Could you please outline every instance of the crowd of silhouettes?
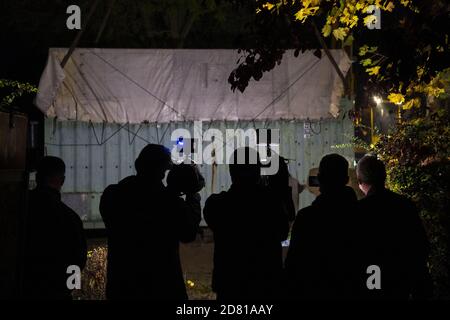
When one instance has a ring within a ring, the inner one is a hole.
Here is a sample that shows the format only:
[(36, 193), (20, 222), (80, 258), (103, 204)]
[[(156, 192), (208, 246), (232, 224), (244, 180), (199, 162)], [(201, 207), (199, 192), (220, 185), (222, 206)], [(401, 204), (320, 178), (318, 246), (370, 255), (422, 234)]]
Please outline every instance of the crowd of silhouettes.
[[(418, 211), (410, 200), (385, 188), (386, 172), (384, 164), (374, 156), (364, 156), (357, 165), (357, 176), (359, 187), (366, 197), (358, 201), (354, 190), (349, 185), (349, 164), (345, 158), (337, 154), (325, 155), (320, 162), (318, 174), (320, 193), (312, 204), (295, 213), (289, 181), (289, 171), (285, 160), (280, 156), (280, 168), (275, 176), (263, 178), (261, 174), (262, 164), (255, 149), (245, 147), (236, 149), (230, 160), (229, 169), (232, 184), (228, 191), (210, 195), (206, 200), (203, 211), (204, 220), (213, 233), (214, 247), (212, 289), (220, 300), (336, 299), (425, 299), (431, 297), (432, 287), (427, 265), (429, 245)], [(106, 188), (101, 198), (100, 212), (106, 227), (108, 246), (106, 296), (109, 300), (127, 299), (188, 300), (179, 253), (179, 244), (195, 241), (201, 219), (200, 192), (205, 183), (195, 165), (178, 170), (176, 178), (170, 151), (162, 145), (148, 144), (141, 152), (135, 162), (136, 173)], [(54, 157), (44, 157), (37, 170), (37, 187), (30, 194), (25, 243), (22, 288), (23, 297), (43, 299), (71, 299), (71, 291), (66, 285), (68, 265), (78, 265), (82, 270), (86, 263), (86, 241), (80, 217), (61, 201), (61, 188), (64, 182), (65, 166), (61, 159)], [(377, 266), (381, 272), (381, 285), (376, 288), (368, 286), (369, 266)], [(284, 262), (282, 242), (290, 237), (290, 244)], [(169, 170), (169, 183), (163, 183)]]

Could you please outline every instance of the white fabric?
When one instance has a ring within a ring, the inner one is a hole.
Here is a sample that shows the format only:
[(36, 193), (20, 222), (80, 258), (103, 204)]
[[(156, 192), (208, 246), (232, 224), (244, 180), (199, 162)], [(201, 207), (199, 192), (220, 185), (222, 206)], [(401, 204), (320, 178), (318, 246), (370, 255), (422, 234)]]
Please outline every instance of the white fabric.
[(34, 102), (41, 110), (42, 112), (46, 113), (55, 100), (57, 94), (58, 94), (60, 85), (62, 84), (65, 78), (64, 71), (61, 67), (59, 62), (55, 53), (49, 52), (48, 60), (47, 61), (47, 65), (41, 77), (39, 84), (39, 88), (38, 93)]
[[(236, 50), (214, 50), (192, 49), (181, 50), (167, 49), (76, 49), (63, 70), (59, 65), (68, 49), (52, 48), (49, 52), (48, 63), (40, 81), (36, 104), (46, 115), (64, 120), (77, 120), (99, 122), (131, 123), (206, 120), (234, 120), (317, 119), (337, 116), (343, 84), (329, 60), (324, 54), (322, 59), (316, 58), (310, 50), (295, 58), (292, 50), (287, 51), (281, 63), (259, 81), (252, 80), (244, 93), (231, 91), (228, 78), (240, 56)], [(350, 66), (350, 60), (343, 50), (332, 50), (332, 54), (345, 76)]]

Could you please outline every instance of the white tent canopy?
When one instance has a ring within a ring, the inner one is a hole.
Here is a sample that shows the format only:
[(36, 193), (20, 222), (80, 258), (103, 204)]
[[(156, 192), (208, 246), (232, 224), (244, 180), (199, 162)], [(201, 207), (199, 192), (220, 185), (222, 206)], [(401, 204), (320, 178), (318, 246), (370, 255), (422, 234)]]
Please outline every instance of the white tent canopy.
[[(240, 56), (236, 50), (216, 49), (211, 50), (195, 49), (76, 49), (63, 70), (59, 64), (68, 50), (64, 48), (51, 48), (49, 52), (48, 62), (40, 81), (36, 105), (48, 116), (64, 120), (73, 120), (99, 122), (128, 123), (186, 121), (241, 120), (315, 119), (328, 118), (339, 113), (339, 102), (343, 87), (342, 82), (328, 58), (319, 59), (309, 50), (295, 58), (292, 50), (287, 51), (280, 65), (270, 72), (264, 74), (260, 81), (251, 80), (244, 93), (231, 91), (228, 78)], [(343, 74), (347, 73), (351, 63), (344, 50), (330, 50)]]

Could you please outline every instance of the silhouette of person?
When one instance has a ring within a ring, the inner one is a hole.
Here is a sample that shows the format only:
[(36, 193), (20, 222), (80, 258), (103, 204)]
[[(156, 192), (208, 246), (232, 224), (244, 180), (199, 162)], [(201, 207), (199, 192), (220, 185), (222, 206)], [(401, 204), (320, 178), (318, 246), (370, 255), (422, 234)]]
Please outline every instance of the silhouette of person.
[(285, 262), (285, 270), (287, 294), (289, 299), (342, 299), (349, 298), (352, 290), (350, 276), (352, 261), (349, 231), (357, 200), (355, 192), (351, 188), (346, 186), (349, 180), (348, 171), (348, 163), (345, 158), (337, 154), (330, 154), (323, 157), (320, 162), (318, 175), (320, 190), (320, 194), (311, 205), (300, 210), (292, 227), (290, 244)]
[(60, 192), (65, 179), (65, 165), (62, 159), (56, 157), (46, 156), (39, 163), (36, 176), (37, 187), (29, 194), (29, 210), (26, 222), (25, 249), (25, 261), (23, 279), (23, 296), (29, 299), (72, 299), (71, 292), (68, 288), (67, 283), (68, 278), (72, 273), (67, 274), (67, 268), (72, 265), (76, 265), (82, 270), (86, 264), (87, 254), (87, 246), (81, 219), (74, 211), (62, 202)]
[(195, 240), (201, 216), (200, 199), (199, 194), (186, 194), (186, 200), (182, 199), (179, 194), (171, 191), (162, 183), (165, 174), (172, 166), (170, 151), (162, 145), (148, 144), (141, 152), (135, 162), (135, 166), (137, 174), (123, 179), (117, 184), (108, 186), (101, 197), (100, 210), (107, 230), (108, 246), (107, 282), (106, 295), (108, 299), (143, 299), (166, 300), (186, 300), (187, 296), (179, 254), (179, 242), (190, 242)]
[(261, 184), (261, 167), (258, 154), (254, 149), (246, 147), (235, 150), (232, 157), (232, 162), (229, 167), (232, 183), (230, 189), (219, 194), (213, 194), (207, 199), (204, 209), (204, 217), (214, 236), (214, 264), (212, 284), (213, 291), (217, 293), (217, 300), (246, 299), (264, 299), (277, 298), (279, 295), (282, 272), (282, 253), (281, 242), (287, 238), (289, 228), (287, 215), (280, 200)]
[[(359, 251), (362, 261), (360, 280), (361, 297), (368, 299), (406, 299), (411, 298), (420, 299), (429, 297), (432, 293), (431, 282), (427, 266), (427, 262), (429, 251), (429, 245), (426, 234), (417, 210), (412, 202), (405, 197), (395, 193), (385, 188), (386, 172), (384, 164), (374, 156), (366, 155), (357, 164), (357, 177), (360, 188), (367, 197), (359, 201), (358, 216), (362, 228), (358, 243), (360, 247)], [(377, 265), (380, 269), (381, 290), (368, 290), (366, 283), (368, 276), (366, 270), (369, 265)]]

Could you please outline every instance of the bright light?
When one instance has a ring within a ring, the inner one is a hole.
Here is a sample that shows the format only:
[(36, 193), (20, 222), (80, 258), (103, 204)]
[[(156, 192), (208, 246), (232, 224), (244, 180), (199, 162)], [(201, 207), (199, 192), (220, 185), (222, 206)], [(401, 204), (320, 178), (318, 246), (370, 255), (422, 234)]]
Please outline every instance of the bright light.
[(192, 288), (196, 285), (195, 284), (193, 281), (189, 280), (187, 280), (187, 285)]
[(373, 100), (375, 101), (377, 105), (380, 105), (383, 101), (381, 97), (377, 96), (373, 96)]

